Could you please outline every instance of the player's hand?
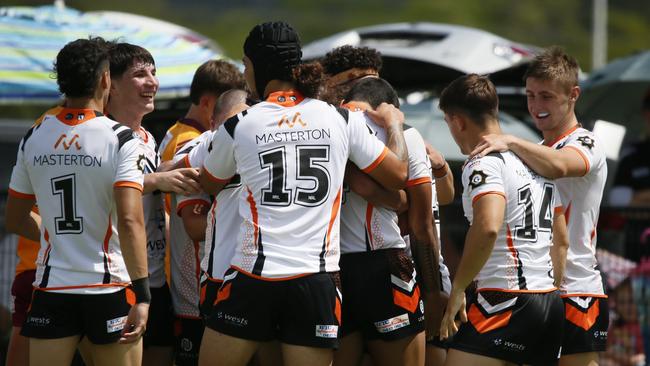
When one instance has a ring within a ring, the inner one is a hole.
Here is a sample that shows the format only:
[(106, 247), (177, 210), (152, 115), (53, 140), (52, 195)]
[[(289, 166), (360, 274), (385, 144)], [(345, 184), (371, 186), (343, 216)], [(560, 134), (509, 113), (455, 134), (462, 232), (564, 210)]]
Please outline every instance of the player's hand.
[(443, 155), (431, 145), (430, 144), (425, 142), (426, 151), (431, 163), (431, 167), (435, 170), (441, 169), (445, 166), (446, 162), (446, 161)]
[(135, 342), (145, 333), (148, 318), (149, 308), (149, 303), (137, 303), (131, 307), (124, 328), (121, 333), (121, 338), (117, 341), (122, 344)]
[(423, 297), (425, 309), (424, 308), (426, 339), (430, 340), (437, 336), (439, 332), (441, 321), (446, 304), (446, 294), (444, 298), (439, 295), (443, 294), (439, 292), (435, 294), (424, 294)]
[(186, 195), (196, 194), (201, 192), (201, 187), (199, 183), (199, 170), (194, 168), (182, 168), (166, 172), (156, 173), (159, 174), (157, 187), (160, 191)]
[(464, 291), (459, 290), (452, 288), (447, 307), (440, 326), (440, 339), (443, 340), (448, 338), (457, 332), (459, 325), (455, 320), (457, 315), (459, 315), (460, 321), (464, 323), (467, 322), (466, 303)]
[(366, 111), (367, 115), (376, 123), (384, 128), (387, 128), (392, 125), (397, 123), (401, 125), (404, 121), (404, 115), (401, 111), (391, 104), (383, 103), (374, 111), (370, 110)]
[(470, 158), (478, 155), (478, 156), (482, 157), (492, 152), (504, 152), (509, 150), (509, 144), (511, 141), (511, 136), (505, 135), (490, 134), (482, 137), (481, 138), (479, 143), (470, 154)]

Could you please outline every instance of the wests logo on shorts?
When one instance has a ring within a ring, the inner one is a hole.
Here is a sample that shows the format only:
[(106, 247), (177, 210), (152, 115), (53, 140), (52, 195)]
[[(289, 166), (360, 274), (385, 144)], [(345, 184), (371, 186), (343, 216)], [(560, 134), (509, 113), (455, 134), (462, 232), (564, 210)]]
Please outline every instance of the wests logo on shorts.
[(338, 326), (336, 325), (316, 325), (315, 330), (315, 335), (316, 337), (325, 338), (333, 338), (331, 339), (337, 338), (338, 334)]
[(407, 326), (411, 323), (409, 319), (408, 314), (403, 314), (386, 320), (375, 322), (374, 324), (376, 328), (379, 333), (388, 333)]
[(39, 317), (29, 316), (27, 319), (27, 323), (28, 323), (33, 326), (46, 326), (50, 324), (51, 323), (51, 319), (47, 317)]

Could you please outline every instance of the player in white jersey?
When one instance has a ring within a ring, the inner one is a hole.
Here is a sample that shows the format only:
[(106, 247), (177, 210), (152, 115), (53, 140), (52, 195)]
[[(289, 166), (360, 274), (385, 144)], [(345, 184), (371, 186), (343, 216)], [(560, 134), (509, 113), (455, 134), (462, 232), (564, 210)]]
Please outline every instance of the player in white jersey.
[(198, 190), (198, 186), (191, 176), (197, 171), (189, 169), (159, 173), (157, 171), (160, 161), (154, 137), (141, 126), (143, 117), (154, 110), (154, 98), (159, 86), (154, 59), (148, 51), (141, 47), (126, 43), (119, 43), (110, 48), (110, 64), (112, 79), (111, 91), (107, 108), (111, 118), (129, 127), (135, 132), (133, 136), (142, 142), (144, 156), (140, 164), (144, 167), (144, 185), (143, 204), (147, 237), (148, 268), (152, 297), (149, 320), (144, 339), (143, 365), (171, 365), (174, 341), (173, 326), (173, 315), (171, 311), (171, 300), (165, 273), (165, 215), (161, 191), (174, 190), (180, 192)]
[[(38, 258), (34, 296), (22, 334), (30, 338), (30, 363), (36, 365), (69, 365), (82, 335), (90, 340), (89, 350), (97, 365), (135, 365), (141, 362), (141, 337), (146, 325), (150, 297), (146, 266), (146, 255), (141, 194), (143, 181), (142, 167), (139, 163), (142, 150), (131, 129), (105, 117), (98, 111), (104, 109), (111, 85), (107, 42), (99, 38), (70, 41), (57, 55), (55, 70), (60, 90), (65, 94), (65, 108), (31, 128), (21, 142), (11, 181), (6, 225), (8, 230), (42, 243)], [(40, 216), (29, 214), (35, 202), (39, 206)]]
[(606, 158), (600, 141), (590, 132), (581, 127), (575, 115), (574, 107), (580, 93), (578, 85), (578, 65), (576, 60), (557, 47), (553, 47), (538, 56), (530, 65), (525, 76), (529, 113), (543, 134), (543, 144), (535, 144), (510, 136), (485, 136), (483, 141), (472, 154), (484, 154), (493, 151), (511, 150), (539, 174), (555, 179), (565, 211), (570, 245), (568, 251), (565, 274), (561, 287), (566, 309), (565, 336), (562, 348), (561, 365), (593, 365), (598, 363), (598, 352), (605, 351), (608, 322), (608, 308), (601, 275), (596, 266), (596, 228), (603, 191), (607, 175)]
[[(420, 284), (415, 280), (415, 267), (405, 251), (406, 243), (401, 235), (396, 212), (382, 207), (376, 207), (352, 191), (347, 193), (341, 214), (341, 273), (344, 302), (342, 309), (342, 332), (341, 349), (336, 354), (335, 364), (357, 364), (363, 353), (364, 340), (375, 364), (382, 365), (420, 365), (424, 360), (424, 306), (421, 302)], [(417, 234), (418, 238), (427, 238), (426, 244), (435, 248), (431, 207), (431, 190), (428, 158), (423, 140), (415, 129), (407, 127), (404, 132), (409, 161), (409, 173), (406, 191), (411, 202), (410, 215), (418, 217), (411, 222), (411, 227), (424, 226)], [(399, 106), (399, 102), (395, 91), (385, 80), (377, 78), (367, 78), (356, 83), (349, 92), (344, 101), (346, 107), (352, 110), (371, 110), (383, 102)], [(386, 138), (383, 128), (371, 121), (366, 125), (382, 141)], [(427, 316), (435, 318), (436, 303), (430, 304), (435, 300), (431, 296), (426, 304), (428, 308)], [(434, 275), (429, 281), (439, 286), (439, 277)], [(431, 276), (439, 273), (432, 270), (424, 275)], [(439, 321), (433, 328), (435, 333), (439, 325)]]
[[(453, 340), (446, 361), (448, 365), (479, 364), (483, 365), (530, 364), (548, 364), (556, 362), (560, 350), (563, 320), (562, 301), (554, 284), (551, 254), (553, 225), (562, 221), (554, 216), (556, 196), (553, 182), (534, 173), (516, 155), (507, 152), (472, 158), (463, 167), (463, 209), (470, 224), (463, 254), (454, 279), (449, 300), (441, 328), (441, 337), (445, 338), (458, 329), (454, 319), (458, 313), (463, 322)], [(455, 79), (441, 94), (440, 105), (453, 138), (464, 154), (469, 154), (483, 135), (501, 133), (497, 116), (498, 100), (495, 87), (487, 77), (472, 74)], [(469, 307), (465, 310), (465, 290), (473, 280), (477, 289), (470, 294)]]
[(301, 51), (298, 36), (291, 26), (282, 22), (271, 22), (255, 26), (244, 43), (245, 77), (253, 94), (263, 95), (265, 100), (225, 122), (216, 133), (211, 152), (204, 164), (200, 180), (207, 192), (217, 193), (237, 171), (244, 186), (246, 200), (240, 200), (239, 210), (244, 222), (241, 229), (231, 269), (226, 273), (213, 314), (208, 320), (201, 350), (200, 364), (207, 365), (218, 358), (225, 365), (244, 365), (262, 342), (277, 339), (281, 342), (284, 359), (287, 364), (330, 365), (340, 324), (340, 300), (335, 282), (339, 255), (339, 212), (345, 163), (349, 158), (385, 186), (392, 188), (403, 188), (407, 171), (406, 154), (401, 127), (402, 113), (384, 104), (375, 115), (386, 123), (390, 144), (399, 154), (394, 154), (369, 132), (365, 125), (366, 117), (361, 113), (350, 113), (309, 97), (317, 93), (321, 70), (320, 65), (300, 65)]

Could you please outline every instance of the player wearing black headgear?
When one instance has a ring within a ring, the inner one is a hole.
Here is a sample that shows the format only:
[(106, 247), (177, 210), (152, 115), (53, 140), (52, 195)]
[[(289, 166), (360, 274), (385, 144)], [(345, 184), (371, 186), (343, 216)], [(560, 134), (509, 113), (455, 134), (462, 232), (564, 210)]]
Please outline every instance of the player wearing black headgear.
[(247, 38), (244, 48), (245, 77), (251, 90), (265, 100), (225, 122), (216, 133), (201, 173), (201, 183), (208, 194), (217, 194), (237, 172), (240, 176), (246, 198), (240, 201), (239, 209), (242, 219), (234, 256), (218, 293), (214, 310), (206, 322), (199, 363), (203, 365), (245, 365), (262, 343), (277, 339), (282, 343), (283, 359), (290, 365), (329, 365), (332, 361), (332, 349), (336, 347), (340, 320), (340, 297), (337, 282), (339, 251), (339, 211), (343, 197), (342, 182), (346, 163), (349, 159), (387, 188), (398, 189), (406, 185), (407, 159), (401, 124), (404, 116), (395, 108), (382, 104), (375, 115), (387, 130), (390, 151), (366, 127), (367, 118), (363, 113), (340, 110), (324, 102), (310, 98), (319, 79), (320, 67), (310, 66), (304, 74), (305, 66), (300, 64), (301, 51), (298, 36), (292, 27), (283, 22), (270, 22), (255, 26)]

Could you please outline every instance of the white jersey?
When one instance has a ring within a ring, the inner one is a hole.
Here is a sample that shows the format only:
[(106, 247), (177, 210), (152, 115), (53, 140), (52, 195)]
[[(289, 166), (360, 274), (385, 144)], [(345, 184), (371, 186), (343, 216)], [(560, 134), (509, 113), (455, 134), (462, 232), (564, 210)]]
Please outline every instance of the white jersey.
[(132, 130), (90, 109), (63, 109), (59, 114), (46, 116), (43, 121), (30, 129), (20, 144), (10, 183), (10, 194), (20, 197), (35, 198), (39, 207), (41, 218), (41, 247), (37, 260), (37, 271), (34, 286), (43, 290), (83, 294), (94, 293), (108, 293), (116, 291), (130, 282), (118, 239), (116, 209), (113, 193), (114, 187), (131, 187), (142, 191), (143, 177), (143, 154), (140, 141), (135, 138)]
[[(171, 194), (170, 229), (170, 290), (174, 312), (178, 316), (190, 318), (199, 318), (200, 314), (198, 306), (198, 300), (200, 296), (201, 264), (201, 254), (204, 241), (194, 241), (186, 232), (181, 215), (181, 211), (184, 207), (194, 205), (202, 205), (209, 206), (211, 202), (210, 198), (205, 192), (189, 196)], [(187, 153), (200, 142), (200, 136), (184, 145), (182, 149), (174, 154), (173, 161), (176, 162), (187, 157)]]
[[(146, 234), (147, 238), (148, 268), (150, 287), (155, 288), (160, 288), (166, 283), (165, 266), (165, 223), (164, 204), (163, 197), (160, 191), (155, 191), (143, 195), (143, 205)], [(150, 174), (156, 172), (160, 161), (155, 140), (151, 134), (143, 128), (141, 128), (144, 138), (139, 134), (134, 134), (142, 141), (144, 156), (144, 174)]]
[(238, 244), (232, 264), (239, 271), (266, 278), (285, 278), (310, 273), (338, 271), (339, 254), (339, 213), (345, 164), (349, 159), (367, 173), (379, 164), (388, 152), (384, 144), (368, 131), (365, 114), (336, 108), (321, 101), (289, 93), (274, 93), (268, 98), (274, 102), (262, 102), (225, 122), (214, 136), (213, 147), (203, 167), (211, 178), (221, 182), (229, 179), (239, 171), (247, 199), (240, 201), (239, 211), (244, 221), (239, 235)]
[(553, 218), (556, 197), (554, 183), (530, 170), (516, 155), (510, 152), (488, 154), (484, 157), (476, 157), (468, 161), (463, 169), (462, 180), (464, 189), (462, 199), (465, 215), (471, 225), (473, 221), (473, 203), (482, 196), (488, 194), (497, 194), (503, 196), (506, 201), (504, 220), (489, 258), (475, 279), (479, 290), (534, 291), (542, 292), (554, 289), (552, 265), (550, 254)]
[(606, 158), (601, 143), (592, 132), (577, 126), (561, 138), (548, 145), (558, 149), (575, 149), (585, 162), (585, 173), (583, 177), (562, 178), (555, 181), (561, 199), (565, 210), (565, 217), (567, 221), (569, 244), (565, 271), (561, 289), (562, 295), (574, 295), (583, 294), (591, 296), (596, 295), (604, 295), (604, 291), (600, 272), (596, 268), (596, 228), (602, 196), (607, 177), (607, 171)]
[[(345, 196), (341, 210), (341, 253), (344, 254), (376, 250), (396, 248), (405, 248), (406, 244), (400, 232), (396, 211), (380, 207), (376, 207), (354, 192), (345, 192)], [(417, 130), (408, 126), (404, 126), (404, 136), (408, 152), (409, 166), (407, 187), (425, 183), (430, 184), (431, 180), (430, 171), (430, 165), (423, 139)], [(367, 124), (372, 133), (383, 142), (387, 142), (386, 130), (371, 120)]]
[[(235, 175), (230, 181), (218, 194), (213, 201), (208, 213), (205, 240), (200, 255), (202, 272), (211, 279), (222, 280), (225, 272), (230, 266), (231, 261), (234, 255), (238, 236), (243, 221), (239, 213), (240, 200), (244, 199), (240, 175)], [(214, 132), (206, 131), (187, 145), (182, 151), (188, 154), (183, 158), (186, 166), (198, 168), (202, 166), (209, 152)]]

